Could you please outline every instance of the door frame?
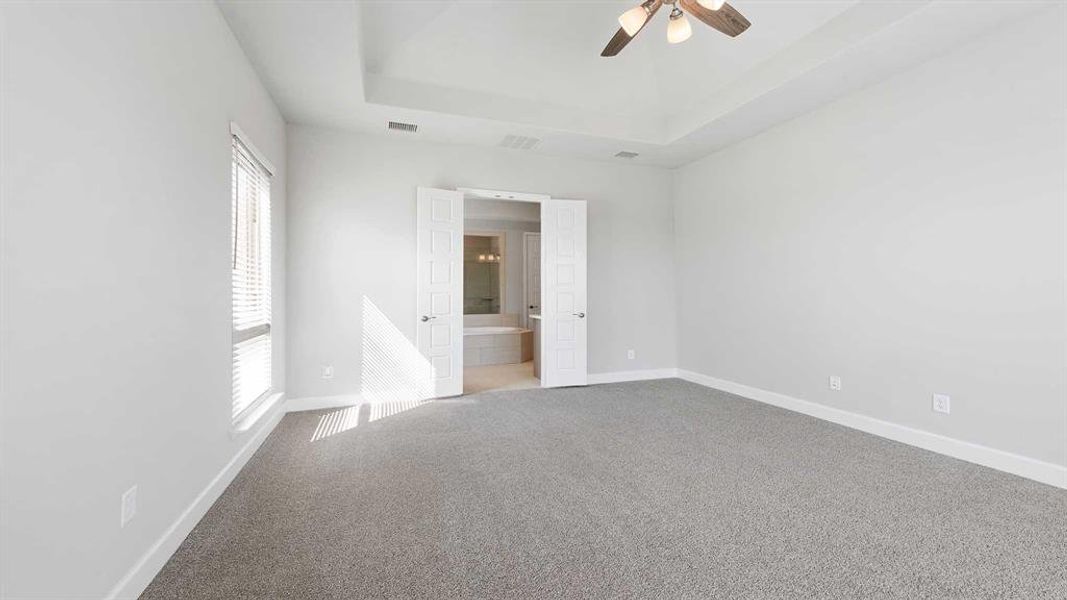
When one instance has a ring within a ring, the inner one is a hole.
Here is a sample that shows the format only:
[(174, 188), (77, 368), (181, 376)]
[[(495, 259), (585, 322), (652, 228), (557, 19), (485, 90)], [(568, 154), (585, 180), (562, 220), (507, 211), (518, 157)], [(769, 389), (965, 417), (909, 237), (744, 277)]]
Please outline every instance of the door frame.
[[(528, 305), (529, 291), (528, 287), (529, 283), (529, 262), (526, 254), (529, 246), (528, 242), (528, 238), (536, 235), (540, 241), (541, 232), (530, 232), (524, 231), (522, 234), (523, 266), (522, 304), (523, 306), (523, 326), (529, 329)], [(543, 242), (542, 244), (542, 253), (543, 251)]]
[[(545, 231), (546, 213), (549, 209), (548, 203), (554, 199), (550, 195), (475, 188), (456, 187), (455, 191), (461, 194), (464, 207), (464, 217), (466, 212), (465, 208), (467, 199), (479, 199), (521, 202), (530, 202), (539, 204), (541, 216), (541, 229), (540, 234), (542, 279), (541, 300), (540, 304), (543, 316), (546, 305), (545, 301), (546, 293), (543, 283), (545, 275), (544, 268), (547, 254), (545, 250), (546, 240)], [(588, 346), (587, 341), (584, 346), (586, 376), (581, 377), (581, 381), (571, 384), (555, 382), (555, 385), (587, 385)], [(547, 333), (543, 318), (539, 328), (540, 338), (537, 345), (544, 355), (545, 341)], [(578, 201), (582, 203), (583, 221), (586, 232), (588, 225), (588, 215), (585, 201)], [(460, 297), (463, 298), (463, 261), (460, 260)], [(542, 388), (546, 387), (544, 375), (544, 356), (540, 357), (542, 365), (542, 372), (539, 381)], [(583, 258), (583, 270), (586, 274), (586, 286), (588, 279), (588, 267)], [(461, 355), (459, 369), (466, 368)], [(467, 233), (464, 219), (462, 231), (463, 237)], [(524, 288), (526, 284), (524, 273)], [(524, 252), (526, 247), (524, 238)], [(523, 297), (524, 304), (527, 299)], [(584, 312), (581, 317), (585, 317)]]
[[(551, 200), (551, 196), (544, 194), (464, 187), (456, 187), (456, 191), (462, 193), (464, 203), (469, 199), (479, 199), (531, 203), (535, 203), (542, 207), (546, 201)], [(538, 340), (537, 348), (543, 347), (543, 340), (545, 332), (543, 327), (538, 327), (542, 339)], [(523, 284), (524, 294), (523, 302), (525, 307), (526, 296), (525, 261), (524, 259), (524, 280)], [(542, 261), (544, 260), (544, 238), (541, 239)], [(525, 236), (527, 232), (523, 232), (523, 251), (525, 254)], [(539, 380), (541, 388), (545, 387), (543, 380)], [(464, 223), (463, 235), (468, 234)], [(461, 369), (466, 366), (461, 365)], [(543, 297), (541, 305), (543, 306)]]

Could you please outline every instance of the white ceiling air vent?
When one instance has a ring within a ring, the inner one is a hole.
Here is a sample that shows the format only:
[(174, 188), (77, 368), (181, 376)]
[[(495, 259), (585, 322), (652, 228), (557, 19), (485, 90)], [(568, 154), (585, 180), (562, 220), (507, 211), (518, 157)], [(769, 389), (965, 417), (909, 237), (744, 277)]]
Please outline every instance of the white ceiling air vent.
[(498, 145), (504, 147), (523, 150), (530, 150), (536, 147), (541, 141), (540, 139), (526, 136), (515, 135), (507, 134)]
[(620, 151), (613, 156), (625, 159), (631, 159), (637, 157), (638, 153), (627, 151)]
[(414, 124), (399, 122), (389, 121), (388, 126), (388, 130), (394, 130), (403, 132), (414, 133), (417, 131), (418, 126)]

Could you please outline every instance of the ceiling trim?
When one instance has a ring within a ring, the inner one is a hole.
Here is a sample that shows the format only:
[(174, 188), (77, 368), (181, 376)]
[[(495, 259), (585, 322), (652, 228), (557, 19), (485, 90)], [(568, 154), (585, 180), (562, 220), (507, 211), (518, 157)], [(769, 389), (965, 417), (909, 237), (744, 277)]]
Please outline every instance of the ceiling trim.
[(460, 187), (456, 187), (456, 191), (463, 193), (466, 198), (489, 200), (494, 200), (538, 203), (550, 200), (550, 195), (531, 193), (484, 189)]

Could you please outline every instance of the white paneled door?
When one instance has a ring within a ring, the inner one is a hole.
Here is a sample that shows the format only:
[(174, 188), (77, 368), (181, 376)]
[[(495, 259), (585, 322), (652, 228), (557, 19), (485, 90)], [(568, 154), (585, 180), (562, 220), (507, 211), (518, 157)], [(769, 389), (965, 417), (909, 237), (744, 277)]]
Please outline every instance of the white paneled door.
[(543, 387), (577, 386), (587, 384), (587, 333), (586, 236), (587, 214), (585, 201), (551, 199), (542, 203), (542, 334), (541, 378)]
[(417, 343), (419, 351), (429, 367), (426, 372), (430, 379), (424, 387), (429, 397), (459, 396), (463, 391), (463, 263), (464, 205), (462, 192), (419, 187), (417, 191), (417, 312)]

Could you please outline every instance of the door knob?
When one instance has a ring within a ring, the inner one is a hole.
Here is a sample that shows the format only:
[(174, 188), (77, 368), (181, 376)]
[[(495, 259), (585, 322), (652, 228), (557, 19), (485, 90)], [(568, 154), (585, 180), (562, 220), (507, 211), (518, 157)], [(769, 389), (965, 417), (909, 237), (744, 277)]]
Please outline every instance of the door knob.
[(573, 315), (578, 317), (579, 318), (585, 318), (585, 314), (584, 312), (581, 312), (577, 313), (573, 313)]
[(420, 318), (422, 322), (426, 322), (432, 319), (436, 319), (438, 317), (434, 316), (430, 316), (424, 315)]

